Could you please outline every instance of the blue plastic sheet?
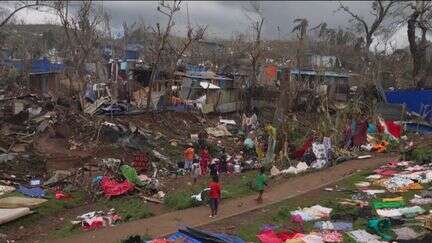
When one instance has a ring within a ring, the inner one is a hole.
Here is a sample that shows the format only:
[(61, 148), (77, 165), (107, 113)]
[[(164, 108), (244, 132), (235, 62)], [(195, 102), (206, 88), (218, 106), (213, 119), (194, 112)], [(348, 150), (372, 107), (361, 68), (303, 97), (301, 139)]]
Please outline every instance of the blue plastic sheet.
[(397, 104), (405, 104), (408, 111), (418, 113), (422, 115), (425, 115), (428, 121), (432, 121), (432, 90), (397, 90), (393, 91), (385, 91), (386, 98), (388, 103)]
[(185, 234), (177, 231), (177, 232), (167, 238), (169, 239), (168, 240), (176, 241), (174, 240), (180, 239), (185, 240), (182, 242), (189, 243), (200, 243), (202, 242)]
[(20, 187), (16, 190), (19, 192), (20, 192), (25, 195), (31, 197), (40, 198), (45, 196), (46, 195), (45, 191), (41, 188), (39, 187), (29, 188), (22, 186), (18, 186)]

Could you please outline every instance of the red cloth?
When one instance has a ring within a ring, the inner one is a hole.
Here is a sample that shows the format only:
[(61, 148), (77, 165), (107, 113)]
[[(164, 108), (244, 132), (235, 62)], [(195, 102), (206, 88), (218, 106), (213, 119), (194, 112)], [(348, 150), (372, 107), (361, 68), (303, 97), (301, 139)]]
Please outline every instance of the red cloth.
[(126, 180), (120, 183), (114, 180), (109, 179), (106, 175), (102, 179), (100, 184), (104, 192), (105, 196), (109, 198), (109, 197), (114, 196), (121, 195), (133, 190), (135, 185), (131, 183)]
[(273, 230), (265, 230), (267, 231), (263, 231), (258, 234), (257, 237), (262, 243), (283, 243), (284, 241), (279, 238)]
[[(388, 132), (392, 135), (397, 138), (400, 138), (402, 129), (401, 126), (402, 125), (399, 125), (390, 120), (386, 120), (388, 121), (384, 121), (384, 124), (387, 128)], [(385, 130), (382, 123), (377, 127), (377, 128), (380, 133), (384, 132)]]
[(209, 195), (209, 197), (215, 199), (219, 199), (221, 196), (221, 187), (219, 183), (215, 182), (211, 182), (209, 185), (210, 190)]
[(286, 241), (287, 240), (300, 238), (304, 236), (304, 234), (298, 233), (292, 233), (284, 232), (276, 233), (272, 230), (263, 230), (265, 231), (261, 231), (259, 235), (257, 235), (257, 238), (263, 243), (282, 243)]
[(353, 145), (355, 146), (359, 146), (365, 144), (367, 140), (367, 132), (368, 124), (367, 120), (363, 120), (365, 121), (359, 122), (356, 125), (356, 130), (354, 134), (353, 135)]
[(400, 138), (401, 134), (401, 126), (397, 124), (392, 121), (385, 121), (385, 123), (390, 134), (392, 134), (394, 137), (399, 138)]
[(207, 170), (210, 159), (210, 156), (207, 150), (205, 148), (201, 153), (200, 165), (201, 171), (201, 175), (203, 175), (203, 176), (207, 174)]
[(388, 162), (387, 165), (387, 167), (394, 168), (396, 168), (398, 166), (398, 162)]
[(58, 200), (62, 200), (62, 199), (66, 200), (71, 199), (71, 196), (67, 194), (64, 194), (64, 193), (60, 191), (56, 191), (55, 196), (56, 199)]
[(374, 173), (381, 174), (379, 175), (386, 176), (391, 176), (398, 173), (398, 171), (388, 169), (384, 169), (380, 168), (375, 170), (374, 169)]
[(312, 137), (305, 141), (305, 142), (302, 146), (301, 148), (297, 149), (294, 153), (294, 158), (297, 159), (301, 159), (306, 151), (311, 147), (313, 142), (313, 138)]

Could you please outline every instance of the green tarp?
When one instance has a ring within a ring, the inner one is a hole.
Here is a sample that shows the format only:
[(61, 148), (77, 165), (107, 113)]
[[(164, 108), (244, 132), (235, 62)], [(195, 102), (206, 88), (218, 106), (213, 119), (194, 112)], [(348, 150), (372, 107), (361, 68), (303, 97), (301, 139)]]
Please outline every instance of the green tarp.
[(122, 174), (129, 182), (135, 184), (133, 185), (144, 186), (145, 184), (145, 183), (141, 181), (138, 177), (136, 170), (132, 167), (128, 165), (122, 165), (120, 168)]
[(377, 209), (395, 208), (400, 208), (405, 206), (405, 202), (403, 201), (394, 201), (384, 202), (381, 200), (374, 200), (372, 203), (374, 208)]

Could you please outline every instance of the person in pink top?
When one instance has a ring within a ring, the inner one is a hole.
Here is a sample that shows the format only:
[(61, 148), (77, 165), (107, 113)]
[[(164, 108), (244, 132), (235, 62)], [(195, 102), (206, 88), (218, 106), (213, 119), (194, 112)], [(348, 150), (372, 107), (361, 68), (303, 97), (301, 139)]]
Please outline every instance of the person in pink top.
[(201, 153), (200, 164), (201, 171), (201, 175), (203, 176), (207, 174), (207, 170), (210, 159), (210, 156), (208, 151), (207, 148), (204, 148)]

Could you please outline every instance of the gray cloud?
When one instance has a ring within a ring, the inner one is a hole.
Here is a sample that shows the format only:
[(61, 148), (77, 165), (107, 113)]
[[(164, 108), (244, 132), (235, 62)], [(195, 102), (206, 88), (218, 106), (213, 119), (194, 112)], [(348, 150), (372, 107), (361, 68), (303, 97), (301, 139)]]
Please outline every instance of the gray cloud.
[[(334, 1), (263, 1), (261, 4), (266, 21), (264, 27), (264, 33), (266, 38), (278, 38), (277, 26), (280, 27), (282, 36), (286, 36), (290, 33), (293, 26), (293, 20), (297, 18), (306, 18), (310, 21), (310, 26), (315, 26), (322, 22), (326, 22), (330, 27), (348, 27), (348, 16), (341, 12), (335, 12), (338, 8), (338, 3)], [(188, 8), (191, 23), (195, 24), (208, 25), (209, 35), (212, 37), (230, 37), (233, 32), (246, 32), (250, 23), (244, 12), (244, 8), (250, 4), (246, 1), (184, 1), (182, 5), (182, 11), (176, 15), (177, 33), (182, 33), (187, 23), (187, 19), (186, 8)], [(158, 22), (164, 23), (165, 19), (161, 14), (156, 11), (157, 1), (134, 2), (136, 1), (125, 2), (107, 1), (105, 2), (98, 2), (106, 11), (110, 12), (113, 20), (114, 29), (120, 30), (123, 20), (131, 24), (138, 19), (141, 15), (148, 24), (154, 24)], [(371, 3), (366, 1), (350, 1), (344, 3), (368, 21), (368, 13)]]
[[(348, 22), (349, 18), (345, 13), (336, 11), (339, 6), (337, 1), (262, 1), (260, 3), (266, 20), (263, 29), (263, 37), (269, 39), (273, 39), (278, 37), (277, 25), (281, 31), (281, 36), (285, 38), (290, 37), (291, 31), (293, 27), (293, 20), (297, 18), (308, 18), (311, 28), (322, 22), (326, 22), (329, 26), (334, 28), (351, 26)], [(194, 25), (198, 24), (200, 25), (208, 25), (207, 38), (227, 38), (231, 37), (233, 32), (239, 32), (248, 33), (251, 21), (246, 17), (244, 9), (250, 4), (246, 1), (184, 1), (181, 10), (175, 17), (176, 26), (174, 28), (174, 34), (183, 35), (188, 22), (187, 13), (188, 8), (190, 22)], [(96, 4), (100, 6), (112, 16), (113, 31), (121, 32), (123, 20), (130, 24), (142, 17), (147, 25), (154, 25), (158, 22), (164, 24), (167, 18), (161, 14), (156, 10), (158, 3), (157, 1), (95, 1)], [(18, 17), (24, 20), (28, 23), (39, 23), (48, 21), (55, 22), (56, 18), (45, 13), (39, 13), (32, 10), (26, 10), (19, 13)], [(353, 11), (364, 18), (368, 22), (372, 21), (371, 15), (369, 14), (371, 3), (370, 1), (347, 1), (343, 3)], [(398, 31), (397, 36), (393, 38), (394, 41), (406, 44), (406, 37), (404, 31)], [(5, 4), (0, 2), (0, 7)]]

